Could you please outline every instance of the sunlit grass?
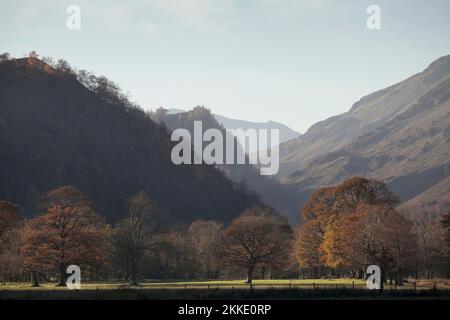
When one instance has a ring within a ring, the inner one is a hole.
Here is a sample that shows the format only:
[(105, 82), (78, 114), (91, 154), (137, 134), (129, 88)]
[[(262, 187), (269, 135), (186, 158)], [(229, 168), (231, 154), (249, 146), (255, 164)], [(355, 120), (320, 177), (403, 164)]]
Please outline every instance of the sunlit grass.
[[(243, 278), (238, 280), (232, 280), (176, 281), (144, 280), (140, 282), (138, 286), (130, 286), (128, 282), (96, 283), (82, 283), (81, 290), (107, 290), (130, 289), (172, 289), (219, 288), (250, 288)], [(365, 287), (366, 281), (362, 279), (340, 278), (335, 279), (282, 279), (260, 280), (254, 280), (252, 284), (254, 288), (303, 288), (307, 289), (318, 288), (352, 288), (353, 286), (360, 289)], [(42, 283), (39, 287), (35, 288), (31, 287), (30, 283), (0, 283), (0, 290), (25, 291), (31, 290), (52, 291), (69, 290), (65, 287), (59, 287), (54, 283)], [(432, 289), (435, 283), (439, 289), (449, 288), (450, 284), (448, 280), (437, 279), (435, 280), (418, 280), (416, 284), (416, 289)], [(396, 289), (414, 289), (414, 283), (410, 281)], [(385, 285), (385, 289), (394, 289), (395, 286)]]
[[(104, 283), (82, 283), (81, 290), (100, 290), (127, 289), (138, 288), (142, 289), (163, 288), (185, 288), (230, 287), (250, 287), (244, 280), (216, 280), (194, 281), (167, 281), (163, 282), (159, 281), (141, 281), (138, 286), (131, 286), (126, 282)], [(254, 280), (252, 285), (255, 287), (275, 287), (304, 286), (312, 287), (314, 284), (320, 286), (325, 285), (336, 286), (351, 286), (354, 284), (357, 286), (364, 285), (366, 281), (359, 279), (339, 278), (341, 279), (292, 279)], [(59, 287), (54, 283), (44, 283), (36, 288), (31, 287), (30, 283), (0, 283), (0, 290), (68, 290), (64, 287)]]

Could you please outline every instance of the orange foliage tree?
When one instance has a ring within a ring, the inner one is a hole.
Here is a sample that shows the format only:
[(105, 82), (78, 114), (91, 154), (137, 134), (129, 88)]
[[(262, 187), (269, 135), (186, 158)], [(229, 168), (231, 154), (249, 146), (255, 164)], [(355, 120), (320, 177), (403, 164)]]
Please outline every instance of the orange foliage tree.
[(37, 207), (41, 210), (41, 214), (30, 220), (25, 228), (21, 252), (26, 266), (29, 270), (39, 270), (59, 273), (59, 285), (64, 286), (66, 278), (66, 267), (73, 264), (90, 269), (98, 268), (104, 261), (104, 255), (103, 236), (106, 229), (102, 220), (97, 214), (93, 206), (82, 192), (73, 187), (62, 187), (49, 192), (43, 199)]
[(22, 262), (20, 256), (20, 245), (24, 221), (22, 216), (18, 207), (12, 203), (7, 201), (0, 201), (0, 279), (3, 281), (10, 280), (8, 281), (16, 280), (21, 276), (22, 270)]
[(303, 208), (302, 211), (306, 224), (300, 227), (298, 234), (296, 245), (296, 254), (301, 267), (315, 269), (315, 270), (327, 267), (336, 268), (340, 268), (348, 266), (349, 260), (344, 261), (340, 256), (345, 257), (349, 257), (348, 253), (342, 250), (346, 240), (342, 237), (350, 233), (337, 232), (347, 228), (356, 227), (348, 222), (345, 217), (357, 214), (359, 207), (366, 205), (382, 205), (393, 206), (399, 203), (398, 198), (387, 188), (385, 184), (377, 180), (358, 177), (353, 177), (334, 187), (321, 188), (315, 191)]
[(369, 265), (374, 264), (380, 266), (383, 281), (387, 274), (394, 276), (397, 284), (401, 284), (402, 273), (414, 271), (415, 261), (415, 254), (417, 250), (417, 240), (413, 232), (413, 224), (391, 207), (385, 204), (381, 205), (364, 205), (357, 208), (357, 212), (341, 218), (327, 228), (322, 247), (324, 253), (326, 265), (333, 268), (351, 269), (352, 271), (363, 270)]
[(20, 210), (17, 206), (10, 202), (2, 200), (0, 203), (0, 237), (6, 232), (21, 226), (23, 222), (23, 219), (21, 215)]

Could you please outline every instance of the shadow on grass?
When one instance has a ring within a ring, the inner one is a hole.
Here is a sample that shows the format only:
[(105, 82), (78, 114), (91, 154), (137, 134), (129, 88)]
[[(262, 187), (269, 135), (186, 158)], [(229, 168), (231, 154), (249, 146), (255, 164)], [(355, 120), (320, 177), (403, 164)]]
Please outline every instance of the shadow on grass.
[(145, 288), (126, 288), (91, 290), (41, 290), (37, 289), (29, 290), (4, 290), (0, 291), (0, 299), (9, 300), (160, 300), (180, 300), (211, 299), (272, 299), (277, 300), (306, 299), (409, 299), (450, 299), (450, 290), (397, 290), (387, 289), (382, 292), (373, 290), (359, 289), (327, 289), (275, 288), (241, 289), (219, 288), (215, 287), (210, 289), (202, 288), (189, 288), (185, 289), (175, 288), (163, 288), (159, 289)]

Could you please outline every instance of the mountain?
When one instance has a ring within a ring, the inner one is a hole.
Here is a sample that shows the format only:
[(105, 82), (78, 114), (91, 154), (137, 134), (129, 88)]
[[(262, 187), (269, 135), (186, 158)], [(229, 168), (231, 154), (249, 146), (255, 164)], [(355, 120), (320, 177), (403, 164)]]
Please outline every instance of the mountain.
[(169, 108), (171, 109), (166, 109), (168, 114), (174, 114), (186, 112), (186, 110), (174, 108)]
[(335, 184), (351, 176), (363, 176), (375, 178), (383, 181), (404, 201), (411, 201), (409, 205), (431, 203), (438, 201), (448, 201), (448, 178), (450, 174), (450, 56), (445, 56), (435, 61), (424, 71), (388, 88), (369, 95), (354, 104), (350, 111), (316, 124), (302, 136), (281, 146), (281, 168), (284, 176), (283, 182), (294, 187), (301, 192), (308, 192), (316, 188)]
[(173, 165), (170, 155), (173, 144), (170, 140), (170, 134), (165, 127), (154, 122), (147, 113), (130, 103), (117, 92), (117, 86), (103, 77), (95, 77), (85, 72), (74, 73), (69, 66), (63, 65), (56, 69), (35, 58), (23, 58), (0, 63), (0, 199), (7, 199), (19, 204), (27, 216), (34, 214), (34, 207), (40, 196), (51, 189), (64, 185), (72, 185), (85, 192), (108, 221), (113, 221), (123, 213), (125, 199), (140, 190), (146, 191), (161, 206), (162, 218), (166, 223), (188, 223), (197, 219), (212, 219), (228, 222), (246, 208), (262, 204), (257, 196), (246, 191), (244, 187), (229, 180), (218, 170), (208, 165)]
[(427, 69), (401, 82), (384, 89), (368, 95), (362, 98), (352, 106), (348, 112), (327, 119), (315, 124), (303, 135), (280, 146), (281, 168), (278, 176), (285, 177), (295, 171), (305, 169), (313, 159), (325, 154), (336, 151), (354, 142), (360, 137), (387, 123), (398, 115), (408, 110), (425, 94), (434, 88), (450, 75), (450, 56), (445, 56), (433, 62)]
[[(261, 176), (258, 168), (250, 164), (228, 164), (217, 166), (225, 175), (235, 182), (243, 184), (252, 192), (259, 194), (264, 202), (272, 206), (289, 219), (291, 223), (295, 224), (299, 223), (299, 217), (298, 210), (300, 202), (307, 199), (302, 199), (302, 195), (289, 186), (281, 184), (275, 179), (269, 176)], [(196, 107), (192, 110), (187, 112), (175, 113), (171, 113), (162, 108), (151, 114), (153, 119), (159, 123), (164, 123), (171, 131), (180, 128), (186, 128), (193, 136), (194, 121), (202, 121), (203, 130), (214, 128), (218, 129), (222, 132), (225, 139), (234, 138), (231, 134), (227, 133), (225, 127), (218, 123), (217, 116), (212, 115), (209, 109), (202, 107)]]
[(424, 210), (442, 214), (450, 210), (450, 176), (448, 176), (439, 182), (426, 190), (417, 196), (401, 204), (398, 209), (407, 216), (412, 219), (419, 217)]
[[(255, 122), (249, 121), (230, 118), (217, 114), (213, 114), (213, 116), (221, 126), (225, 129), (245, 129), (243, 130), (252, 129), (279, 129), (279, 142), (280, 144), (299, 137), (301, 134), (287, 126), (281, 123), (273, 121), (261, 122)], [(180, 109), (172, 108), (164, 109), (168, 115), (172, 115), (186, 112), (188, 111)], [(254, 149), (254, 148), (249, 150), (249, 154), (258, 151)]]
[[(297, 132), (285, 125), (274, 121), (268, 121), (264, 123), (260, 122), (253, 122), (228, 118), (220, 115), (215, 114), (214, 116), (218, 122), (220, 124), (226, 129), (245, 129), (243, 130), (252, 129), (269, 129), (267, 130), (275, 129), (279, 129), (280, 144), (296, 138), (300, 136), (300, 133)], [(252, 153), (258, 151), (254, 149), (250, 149), (249, 152)], [(271, 146), (275, 148), (275, 145)]]

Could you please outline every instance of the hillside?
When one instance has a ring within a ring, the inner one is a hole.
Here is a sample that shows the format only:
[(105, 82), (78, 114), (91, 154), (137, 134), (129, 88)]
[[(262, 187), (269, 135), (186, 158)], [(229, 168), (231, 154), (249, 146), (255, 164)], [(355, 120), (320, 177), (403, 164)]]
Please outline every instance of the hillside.
[[(446, 208), (448, 201), (448, 179), (450, 172), (450, 55), (434, 61), (423, 73), (416, 75), (405, 81), (362, 99), (346, 114), (337, 117), (342, 120), (327, 120), (332, 126), (326, 129), (320, 124), (313, 126), (313, 130), (306, 134), (312, 137), (312, 132), (322, 126), (321, 136), (325, 137), (333, 133), (337, 136), (348, 134), (351, 127), (362, 133), (377, 122), (377, 127), (358, 137), (351, 137), (328, 152), (317, 151), (309, 160), (308, 164), (283, 179), (284, 183), (295, 186), (301, 193), (322, 186), (333, 185), (351, 176), (366, 176), (384, 181), (404, 201), (408, 201), (409, 206), (418, 205), (424, 207), (427, 203), (431, 205), (439, 201), (442, 208)], [(349, 121), (349, 126), (336, 131), (338, 121)], [(298, 150), (298, 156), (302, 159), (303, 150)], [(368, 118), (359, 116), (364, 113)], [(315, 136), (316, 141), (323, 139)], [(375, 105), (373, 101), (378, 101), (379, 105)], [(364, 126), (361, 119), (365, 119)]]
[(448, 176), (422, 193), (401, 204), (398, 209), (407, 216), (413, 219), (419, 217), (424, 210), (441, 214), (450, 211), (450, 176)]
[(355, 103), (348, 112), (330, 118), (315, 124), (303, 135), (280, 146), (281, 163), (279, 176), (284, 177), (296, 171), (305, 169), (313, 159), (325, 154), (336, 151), (354, 142), (360, 137), (384, 125), (398, 115), (408, 110), (425, 94), (437, 86), (442, 81), (450, 76), (450, 56), (445, 56), (430, 64), (424, 71), (387, 88), (365, 96)]
[[(281, 184), (274, 178), (267, 176), (261, 176), (259, 171), (255, 166), (248, 164), (234, 165), (229, 164), (217, 166), (228, 177), (237, 183), (242, 183), (248, 187), (250, 191), (258, 193), (263, 201), (272, 206), (289, 219), (293, 223), (299, 223), (299, 218), (298, 210), (300, 203), (306, 199), (290, 186)], [(225, 129), (211, 113), (207, 108), (201, 107), (197, 107), (192, 110), (187, 112), (182, 112), (174, 114), (161, 109), (158, 112), (151, 114), (155, 121), (165, 123), (169, 129), (174, 130), (178, 128), (184, 128), (189, 130), (193, 135), (193, 125), (195, 120), (202, 120), (203, 130), (211, 128), (216, 128), (220, 130), (226, 135)]]
[(23, 58), (0, 63), (0, 151), (0, 199), (7, 199), (19, 204), (27, 216), (32, 215), (37, 201), (42, 194), (53, 188), (63, 185), (73, 185), (87, 194), (101, 213), (111, 222), (123, 213), (124, 200), (138, 190), (145, 190), (160, 204), (163, 221), (174, 223), (187, 223), (196, 219), (215, 219), (226, 222), (237, 216), (243, 209), (261, 203), (257, 196), (247, 193), (244, 188), (232, 182), (216, 169), (207, 165), (177, 166), (173, 165), (170, 158), (172, 143), (166, 128), (155, 123), (145, 112), (117, 96), (112, 89), (114, 85), (102, 76), (84, 86), (73, 73), (55, 69), (35, 58)]

